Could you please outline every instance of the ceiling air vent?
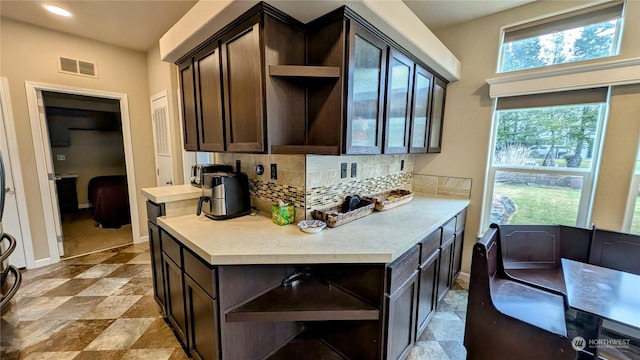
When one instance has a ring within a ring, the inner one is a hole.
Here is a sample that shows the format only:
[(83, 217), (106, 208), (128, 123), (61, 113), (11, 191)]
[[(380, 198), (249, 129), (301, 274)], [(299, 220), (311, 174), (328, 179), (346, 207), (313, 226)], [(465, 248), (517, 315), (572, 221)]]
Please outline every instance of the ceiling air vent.
[(97, 78), (97, 64), (91, 62), (83, 61), (66, 57), (59, 57), (59, 72), (77, 75), (90, 77)]

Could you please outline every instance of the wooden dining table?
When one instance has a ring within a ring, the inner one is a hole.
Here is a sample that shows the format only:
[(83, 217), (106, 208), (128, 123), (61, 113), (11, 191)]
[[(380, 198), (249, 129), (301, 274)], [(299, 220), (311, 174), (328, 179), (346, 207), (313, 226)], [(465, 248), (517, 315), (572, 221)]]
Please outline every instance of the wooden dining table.
[[(640, 276), (635, 274), (625, 272), (562, 258), (561, 261), (566, 290), (567, 301), (570, 308), (594, 315), (598, 318), (598, 333), (604, 319), (640, 330)], [(596, 347), (595, 358), (598, 358)]]

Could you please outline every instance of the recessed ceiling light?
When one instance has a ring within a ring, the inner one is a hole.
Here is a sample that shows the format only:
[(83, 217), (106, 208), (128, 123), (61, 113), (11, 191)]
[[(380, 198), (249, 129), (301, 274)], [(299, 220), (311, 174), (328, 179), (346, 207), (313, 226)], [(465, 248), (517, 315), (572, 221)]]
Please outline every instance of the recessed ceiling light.
[(48, 11), (54, 14), (65, 17), (73, 17), (72, 13), (62, 8), (56, 6), (50, 5), (43, 5), (44, 8)]

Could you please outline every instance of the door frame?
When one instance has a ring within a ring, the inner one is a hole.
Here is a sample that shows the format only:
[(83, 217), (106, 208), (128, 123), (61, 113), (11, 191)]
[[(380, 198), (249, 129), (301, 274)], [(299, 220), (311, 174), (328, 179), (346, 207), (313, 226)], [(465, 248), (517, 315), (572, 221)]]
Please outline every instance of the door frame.
[(156, 186), (160, 187), (168, 185), (159, 183), (158, 172), (159, 167), (158, 160), (158, 146), (157, 121), (155, 117), (154, 109), (153, 105), (154, 101), (165, 98), (166, 104), (166, 115), (167, 119), (166, 123), (166, 127), (168, 143), (168, 147), (170, 162), (170, 171), (172, 184), (176, 184), (177, 182), (175, 178), (174, 163), (173, 138), (173, 134), (171, 126), (171, 116), (170, 101), (167, 90), (164, 90), (150, 97), (150, 106), (152, 123), (154, 150), (154, 158), (156, 169)]
[[(10, 96), (8, 79), (5, 77), (0, 77), (0, 99), (5, 133), (7, 144), (8, 154), (5, 158), (5, 166), (11, 168), (13, 183), (17, 204), (17, 208), (22, 238), (22, 244), (24, 251), (25, 261), (27, 269), (37, 267), (32, 242), (26, 198), (17, 142), (17, 138)], [(5, 189), (0, 189), (1, 192)]]
[(141, 242), (137, 194), (137, 186), (133, 159), (132, 140), (129, 114), (128, 95), (126, 94), (52, 84), (29, 81), (25, 81), (25, 85), (35, 158), (46, 232), (47, 242), (49, 246), (49, 263), (56, 263), (60, 261), (60, 257), (55, 226), (54, 212), (50, 210), (57, 201), (56, 194), (50, 191), (47, 167), (47, 161), (52, 157), (48, 134), (47, 124), (39, 118), (38, 93), (45, 91), (114, 99), (120, 102), (121, 119), (128, 187), (132, 229), (133, 243)]

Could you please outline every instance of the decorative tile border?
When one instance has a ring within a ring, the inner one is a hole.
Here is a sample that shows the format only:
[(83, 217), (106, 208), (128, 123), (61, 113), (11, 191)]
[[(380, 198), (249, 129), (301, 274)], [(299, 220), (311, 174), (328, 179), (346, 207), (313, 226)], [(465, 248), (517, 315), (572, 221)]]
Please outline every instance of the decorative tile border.
[(296, 208), (303, 209), (305, 202), (305, 193), (303, 188), (298, 188), (291, 186), (278, 184), (270, 182), (266, 182), (258, 180), (251, 179), (249, 180), (250, 194), (251, 196), (262, 200), (267, 200), (276, 205), (281, 200), (288, 203), (293, 203)]
[(399, 188), (407, 188), (411, 186), (412, 176), (412, 172), (403, 172), (394, 174), (360, 180), (355, 180), (332, 185), (316, 187), (307, 190), (306, 197), (306, 209), (307, 213), (314, 209), (329, 207), (338, 203), (342, 202), (345, 196), (354, 194), (363, 195), (372, 195)]

